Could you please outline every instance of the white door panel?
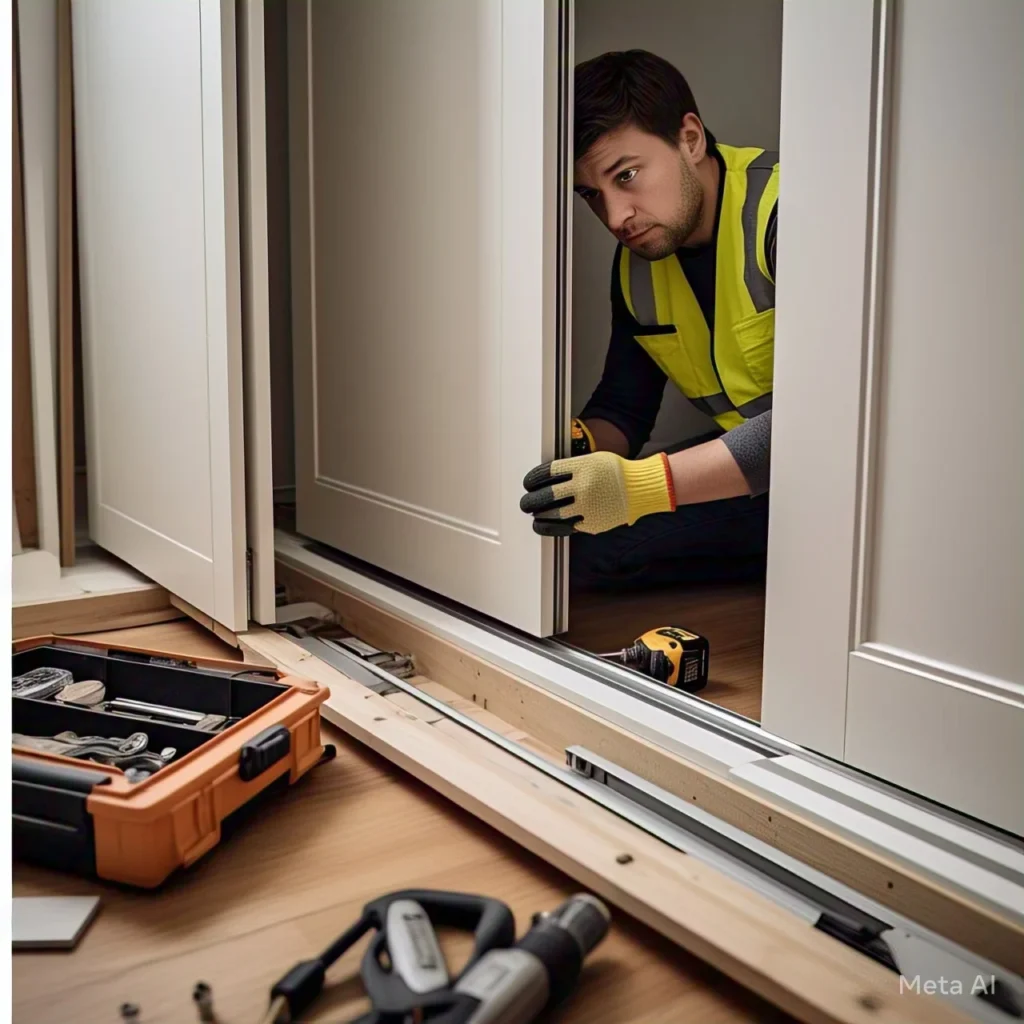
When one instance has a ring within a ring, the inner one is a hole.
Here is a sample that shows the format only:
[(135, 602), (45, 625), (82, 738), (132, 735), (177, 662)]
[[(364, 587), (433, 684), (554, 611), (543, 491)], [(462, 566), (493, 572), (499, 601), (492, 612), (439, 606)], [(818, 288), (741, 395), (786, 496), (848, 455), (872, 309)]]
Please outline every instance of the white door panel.
[(518, 507), (523, 475), (555, 450), (559, 186), (558, 5), (540, 0), (432, 0), (353, 0), (291, 4), (290, 41), (298, 530), (304, 534), (535, 634), (555, 629), (555, 542), (538, 539)]
[[(1024, 163), (1024, 122), (1009, 115), (1008, 98), (1024, 92), (1019, 40), (1024, 39), (1024, 6), (1014, 0), (988, 0), (971, 7), (952, 0), (858, 0), (838, 7), (791, 0), (786, 10), (782, 131), (783, 176), (780, 197), (779, 311), (763, 725), (775, 732), (1001, 827), (1024, 834), (1024, 411), (1018, 395), (1024, 374), (1024, 290), (1024, 202), (1019, 169)], [(976, 161), (949, 159), (948, 126), (967, 122), (979, 144)], [(822, 138), (841, 124), (843, 137)]]
[(229, 628), (246, 627), (244, 491), (233, 0), (163, 0), (157, 5), (127, 0), (75, 0), (73, 14), (77, 178), (91, 535), (97, 542)]

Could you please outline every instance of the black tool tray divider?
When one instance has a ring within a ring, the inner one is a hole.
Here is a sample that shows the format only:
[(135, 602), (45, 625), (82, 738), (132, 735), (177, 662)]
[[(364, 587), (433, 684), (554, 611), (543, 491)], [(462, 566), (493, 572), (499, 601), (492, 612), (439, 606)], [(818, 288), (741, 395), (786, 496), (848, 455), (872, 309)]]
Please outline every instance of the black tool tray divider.
[(149, 738), (147, 748), (149, 752), (157, 752), (166, 747), (174, 747), (177, 752), (175, 760), (196, 749), (212, 737), (215, 733), (188, 726), (100, 711), (30, 698), (14, 697), (12, 707), (12, 732), (28, 735), (50, 737), (69, 730), (80, 736), (127, 737), (136, 732), (145, 732)]
[[(69, 670), (75, 681), (100, 680), (106, 687), (105, 702), (119, 697), (233, 718), (243, 718), (253, 713), (287, 690), (285, 686), (252, 669), (232, 672), (145, 660), (126, 652), (96, 652), (49, 644), (24, 650), (13, 655), (13, 675), (18, 676), (38, 667), (47, 666)], [(62, 708), (51, 701), (32, 701)]]

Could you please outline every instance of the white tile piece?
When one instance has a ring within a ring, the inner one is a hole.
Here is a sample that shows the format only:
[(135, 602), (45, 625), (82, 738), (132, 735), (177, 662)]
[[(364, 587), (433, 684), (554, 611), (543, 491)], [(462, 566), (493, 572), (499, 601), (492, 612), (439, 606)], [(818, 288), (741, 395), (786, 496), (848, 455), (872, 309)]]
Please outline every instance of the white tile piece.
[(100, 903), (99, 897), (89, 896), (63, 896), (59, 897), (15, 897), (12, 902), (12, 949), (73, 949), (98, 911)]

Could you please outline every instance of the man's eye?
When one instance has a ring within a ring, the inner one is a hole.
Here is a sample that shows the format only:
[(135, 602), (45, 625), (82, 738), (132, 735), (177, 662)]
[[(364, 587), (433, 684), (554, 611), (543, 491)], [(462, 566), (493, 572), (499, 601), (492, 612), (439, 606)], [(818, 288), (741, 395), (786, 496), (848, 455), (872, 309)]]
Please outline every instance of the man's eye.
[(597, 192), (595, 190), (587, 189), (577, 189), (577, 194), (586, 201), (590, 202), (597, 196)]
[(620, 183), (627, 183), (633, 180), (638, 172), (637, 168), (631, 168), (619, 173), (618, 179)]

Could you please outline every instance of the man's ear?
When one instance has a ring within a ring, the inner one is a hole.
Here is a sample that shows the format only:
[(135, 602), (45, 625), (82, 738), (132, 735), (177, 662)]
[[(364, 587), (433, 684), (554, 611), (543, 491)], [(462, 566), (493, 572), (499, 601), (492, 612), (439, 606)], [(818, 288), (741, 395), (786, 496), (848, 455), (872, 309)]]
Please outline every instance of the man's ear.
[(681, 123), (679, 138), (680, 145), (689, 156), (692, 164), (696, 165), (703, 159), (707, 151), (707, 142), (703, 126), (698, 116), (692, 112), (686, 114)]

